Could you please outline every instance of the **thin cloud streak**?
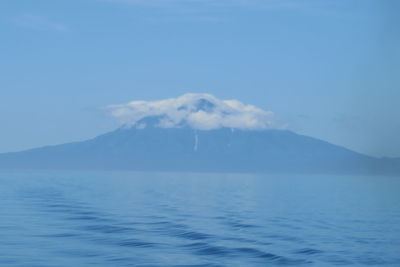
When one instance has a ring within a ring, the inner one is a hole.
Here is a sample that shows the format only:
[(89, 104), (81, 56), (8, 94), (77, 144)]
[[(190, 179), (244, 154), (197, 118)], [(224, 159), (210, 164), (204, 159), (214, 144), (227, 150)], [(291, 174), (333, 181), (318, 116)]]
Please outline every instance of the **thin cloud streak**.
[(69, 30), (69, 27), (68, 27), (64, 24), (53, 21), (45, 17), (36, 15), (29, 14), (25, 14), (25, 15), (18, 16), (12, 19), (12, 22), (17, 25), (21, 27), (39, 31), (55, 31), (64, 32)]

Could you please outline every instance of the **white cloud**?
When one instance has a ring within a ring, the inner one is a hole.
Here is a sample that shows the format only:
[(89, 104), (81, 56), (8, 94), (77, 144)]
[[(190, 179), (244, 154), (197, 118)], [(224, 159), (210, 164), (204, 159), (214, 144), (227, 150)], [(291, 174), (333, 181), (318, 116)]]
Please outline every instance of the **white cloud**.
[(263, 110), (252, 105), (244, 104), (236, 100), (221, 100), (209, 94), (185, 94), (177, 98), (173, 98), (156, 101), (133, 101), (126, 104), (112, 105), (106, 107), (107, 111), (125, 125), (129, 127), (134, 127), (142, 129), (150, 125), (162, 128), (172, 128), (181, 127), (187, 125), (195, 129), (202, 130), (208, 130), (221, 128), (248, 129), (262, 129), (277, 128), (275, 121), (275, 116), (273, 112)]

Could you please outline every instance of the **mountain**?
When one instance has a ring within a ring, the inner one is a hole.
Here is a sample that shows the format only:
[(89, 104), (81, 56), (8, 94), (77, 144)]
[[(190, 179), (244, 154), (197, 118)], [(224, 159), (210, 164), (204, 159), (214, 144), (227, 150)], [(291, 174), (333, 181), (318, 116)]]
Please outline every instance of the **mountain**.
[[(182, 171), (205, 172), (268, 172), (354, 174), (383, 174), (395, 175), (400, 174), (400, 160), (387, 158), (380, 159), (364, 155), (314, 138), (301, 135), (285, 130), (242, 130), (226, 128), (222, 128), (211, 130), (196, 130), (187, 126), (176, 128), (162, 128), (153, 126), (160, 118), (154, 117), (139, 122), (148, 126), (143, 128), (131, 127), (124, 127), (89, 140), (85, 141), (45, 147), (19, 152), (0, 154), (0, 169), (80, 169), (127, 170), (150, 171)], [(203, 103), (203, 108), (209, 108), (209, 103)]]
[(112, 105), (108, 107), (112, 115), (122, 121), (125, 126), (87, 141), (45, 147), (14, 153), (0, 154), (0, 168), (17, 169), (95, 169), (118, 170), (162, 171), (223, 172), (283, 172), (292, 173), (375, 174), (396, 175), (400, 174), (400, 160), (387, 158), (380, 159), (360, 154), (324, 141), (294, 133), (290, 131), (277, 129), (274, 113), (234, 100), (221, 100), (209, 94), (185, 94), (179, 97), (155, 101), (133, 101), (126, 104)]

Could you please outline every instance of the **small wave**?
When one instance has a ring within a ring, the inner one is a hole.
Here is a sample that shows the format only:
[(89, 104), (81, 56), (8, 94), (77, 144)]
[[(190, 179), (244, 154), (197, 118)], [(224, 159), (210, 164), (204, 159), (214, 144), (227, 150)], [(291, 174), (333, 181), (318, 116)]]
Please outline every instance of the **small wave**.
[(185, 239), (194, 240), (202, 240), (211, 238), (211, 235), (206, 234), (192, 231), (188, 231), (190, 232), (184, 232), (177, 235), (177, 236)]
[(222, 256), (226, 256), (230, 254), (231, 252), (228, 248), (220, 246), (214, 246), (208, 243), (204, 242), (198, 242), (189, 244), (183, 246), (184, 248), (188, 248), (192, 253), (199, 255), (207, 255)]
[(201, 255), (208, 255), (227, 256), (232, 254), (230, 250), (226, 248), (221, 246), (217, 246), (207, 245), (206, 247), (200, 248), (195, 251), (196, 254)]
[(322, 251), (317, 249), (307, 248), (302, 248), (304, 249), (300, 249), (293, 252), (296, 254), (300, 254), (309, 255), (320, 254), (324, 252)]
[(104, 234), (117, 233), (124, 233), (132, 231), (133, 229), (131, 228), (119, 226), (109, 225), (103, 224), (105, 225), (92, 225), (81, 227), (79, 228), (82, 230), (96, 232)]
[(124, 240), (117, 242), (117, 246), (118, 245), (122, 247), (126, 247), (137, 248), (141, 247), (144, 248), (154, 247), (155, 245), (154, 243), (146, 242), (135, 239), (127, 239), (125, 240)]
[(95, 258), (103, 256), (99, 253), (91, 250), (77, 249), (64, 249), (64, 250), (57, 251), (59, 255), (63, 255), (68, 257), (81, 258)]
[(266, 238), (271, 239), (277, 239), (277, 240), (293, 242), (299, 243), (303, 243), (304, 241), (296, 237), (292, 236), (277, 234), (268, 234), (270, 235), (265, 235)]
[(194, 253), (198, 255), (202, 255), (223, 257), (227, 257), (231, 258), (234, 257), (257, 258), (264, 261), (266, 260), (271, 263), (281, 265), (300, 265), (304, 264), (311, 263), (311, 261), (300, 259), (293, 259), (271, 253), (265, 252), (255, 248), (246, 247), (238, 248), (230, 248), (223, 246), (217, 246), (211, 245), (205, 242), (198, 242), (190, 244), (184, 246), (190, 249)]
[(300, 265), (312, 262), (300, 259), (293, 259), (286, 257), (277, 255), (272, 253), (264, 252), (260, 250), (253, 248), (238, 248), (234, 250), (236, 251), (235, 252), (242, 254), (250, 255), (250, 256), (263, 259), (266, 259), (271, 262), (274, 263), (281, 265)]
[(55, 239), (64, 238), (73, 238), (80, 237), (80, 235), (79, 234), (71, 233), (55, 233), (57, 234), (52, 234), (40, 235), (40, 237), (51, 238), (57, 238)]
[(234, 228), (242, 229), (249, 228), (257, 228), (257, 226), (255, 225), (243, 223), (237, 222), (228, 222), (227, 224)]

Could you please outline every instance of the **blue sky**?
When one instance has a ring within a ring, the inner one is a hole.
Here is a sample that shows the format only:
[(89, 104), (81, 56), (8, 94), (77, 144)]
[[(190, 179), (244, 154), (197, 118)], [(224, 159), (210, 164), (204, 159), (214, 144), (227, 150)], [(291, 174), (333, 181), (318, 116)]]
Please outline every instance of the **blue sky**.
[(333, 1), (249, 0), (4, 0), (0, 4), (0, 102), (0, 152), (14, 151), (39, 146), (87, 139), (118, 127), (118, 122), (105, 113), (102, 107), (137, 100), (155, 100), (177, 96), (187, 93), (210, 93), (221, 99), (235, 99), (273, 112), (295, 132), (323, 139), (367, 154), (379, 156), (400, 156), (400, 123), (398, 102), (400, 98), (400, 37), (399, 22), (400, 3), (395, 0), (339, 0)]

